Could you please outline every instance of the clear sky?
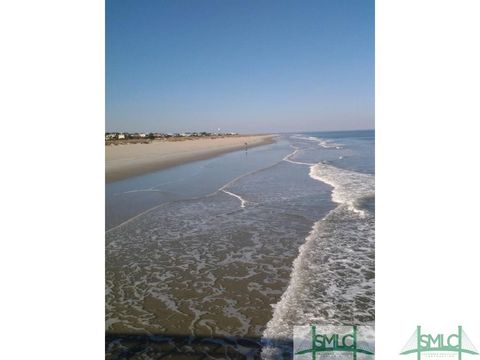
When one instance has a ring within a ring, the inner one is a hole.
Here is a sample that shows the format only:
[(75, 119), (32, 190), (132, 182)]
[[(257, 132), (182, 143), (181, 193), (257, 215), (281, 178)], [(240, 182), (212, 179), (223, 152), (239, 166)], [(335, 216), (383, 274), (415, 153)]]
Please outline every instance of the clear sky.
[(193, 131), (231, 131), (247, 133), (358, 129), (374, 128), (374, 0), (304, 0), (298, 1), (264, 0), (106, 0), (106, 131), (149, 131), (170, 132)]

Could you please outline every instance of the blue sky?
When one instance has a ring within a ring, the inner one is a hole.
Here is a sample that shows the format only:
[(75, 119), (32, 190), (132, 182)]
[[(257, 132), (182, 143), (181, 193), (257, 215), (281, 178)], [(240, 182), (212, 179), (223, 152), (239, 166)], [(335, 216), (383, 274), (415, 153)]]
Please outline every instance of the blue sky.
[(106, 131), (152, 131), (169, 132), (192, 131), (235, 131), (244, 133), (358, 129), (374, 128), (374, 2), (370, 0), (308, 0), (302, 1), (230, 0), (106, 0)]

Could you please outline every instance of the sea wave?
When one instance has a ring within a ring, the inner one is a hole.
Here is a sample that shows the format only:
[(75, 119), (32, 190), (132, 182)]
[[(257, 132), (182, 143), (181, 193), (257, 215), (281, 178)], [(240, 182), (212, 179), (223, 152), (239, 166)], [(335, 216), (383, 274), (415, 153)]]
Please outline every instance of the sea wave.
[(320, 163), (310, 167), (310, 177), (314, 179), (328, 184), (333, 187), (332, 197), (332, 201), (339, 204), (346, 204), (350, 210), (356, 212), (362, 216), (365, 215), (365, 211), (361, 209), (358, 204), (360, 199), (374, 196), (375, 187), (374, 176), (370, 174), (366, 174), (338, 168), (328, 164)]
[(295, 139), (311, 141), (315, 142), (320, 146), (327, 149), (342, 149), (344, 145), (340, 143), (338, 143), (331, 139), (327, 139), (321, 138), (314, 136), (307, 136), (300, 134), (296, 134), (291, 136), (291, 138)]
[(292, 349), (293, 326), (326, 323), (334, 325), (357, 324), (371, 324), (374, 319), (374, 208), (374, 176), (337, 168), (328, 164), (319, 163), (310, 167), (310, 177), (333, 186), (332, 200), (339, 205), (323, 219), (316, 222), (305, 242), (299, 249), (299, 254), (294, 262), (289, 285), (278, 303), (273, 305), (274, 313), (263, 335), (264, 346), (262, 352), (262, 358), (269, 359), (290, 358)]

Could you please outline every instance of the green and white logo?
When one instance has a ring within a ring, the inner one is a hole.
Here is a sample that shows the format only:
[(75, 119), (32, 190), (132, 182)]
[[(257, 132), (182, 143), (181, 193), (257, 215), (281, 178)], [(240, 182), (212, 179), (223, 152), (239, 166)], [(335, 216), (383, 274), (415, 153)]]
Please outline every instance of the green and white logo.
[(321, 359), (350, 360), (374, 360), (374, 329), (370, 326), (355, 326), (312, 325), (310, 326), (298, 326), (294, 327), (294, 359), (317, 360)]
[(422, 332), (421, 326), (417, 326), (416, 330), (407, 343), (400, 354), (402, 355), (417, 354), (417, 360), (421, 360), (423, 354), (425, 358), (432, 359), (443, 359), (447, 358), (460, 360), (465, 359), (461, 356), (465, 354), (472, 355), (479, 355), (473, 344), (470, 340), (461, 326), (458, 326), (457, 331), (452, 333), (432, 333)]

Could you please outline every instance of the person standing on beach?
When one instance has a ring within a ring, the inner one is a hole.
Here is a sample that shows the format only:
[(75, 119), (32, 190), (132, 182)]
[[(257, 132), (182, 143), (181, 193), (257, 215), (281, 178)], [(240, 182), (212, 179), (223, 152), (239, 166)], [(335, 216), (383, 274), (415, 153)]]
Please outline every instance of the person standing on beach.
[(248, 149), (248, 144), (249, 143), (245, 142), (245, 149), (246, 153)]

